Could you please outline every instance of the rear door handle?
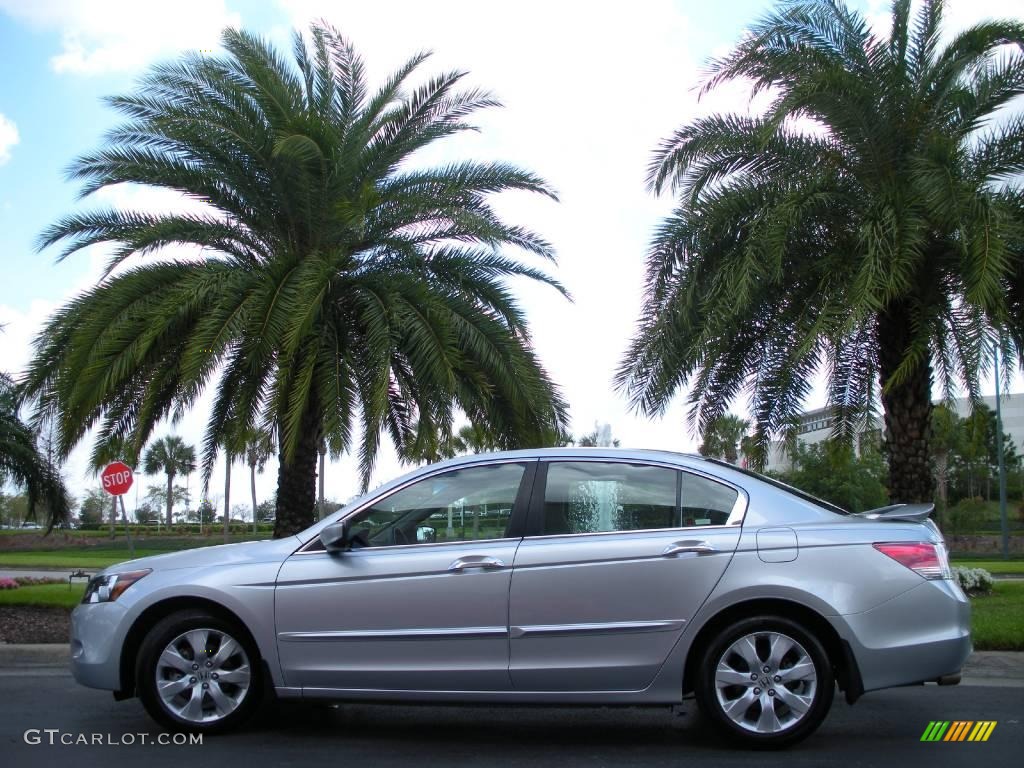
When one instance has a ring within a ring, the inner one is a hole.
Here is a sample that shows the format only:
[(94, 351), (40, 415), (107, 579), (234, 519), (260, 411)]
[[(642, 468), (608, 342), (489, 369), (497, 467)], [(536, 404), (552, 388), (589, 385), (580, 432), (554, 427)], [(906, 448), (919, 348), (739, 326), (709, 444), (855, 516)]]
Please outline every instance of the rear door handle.
[(670, 557), (690, 553), (698, 555), (703, 555), (717, 552), (718, 550), (707, 541), (703, 540), (686, 540), (675, 542), (667, 546), (662, 553), (662, 557)]
[(460, 557), (450, 564), (448, 568), (449, 571), (460, 572), (472, 569), (491, 569), (502, 568), (506, 565), (502, 560), (494, 557), (486, 556), (475, 556), (470, 556)]

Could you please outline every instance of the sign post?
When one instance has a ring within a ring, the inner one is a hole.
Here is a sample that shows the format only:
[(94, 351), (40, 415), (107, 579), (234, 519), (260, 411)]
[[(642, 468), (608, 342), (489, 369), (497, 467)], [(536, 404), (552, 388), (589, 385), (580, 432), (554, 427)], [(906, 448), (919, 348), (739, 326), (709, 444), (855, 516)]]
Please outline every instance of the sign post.
[(121, 461), (115, 461), (108, 465), (101, 473), (103, 489), (114, 497), (113, 502), (115, 506), (112, 515), (112, 526), (116, 510), (116, 506), (119, 500), (126, 531), (126, 536), (129, 548), (130, 556), (134, 558), (134, 546), (122, 496), (131, 488), (133, 481), (133, 469)]

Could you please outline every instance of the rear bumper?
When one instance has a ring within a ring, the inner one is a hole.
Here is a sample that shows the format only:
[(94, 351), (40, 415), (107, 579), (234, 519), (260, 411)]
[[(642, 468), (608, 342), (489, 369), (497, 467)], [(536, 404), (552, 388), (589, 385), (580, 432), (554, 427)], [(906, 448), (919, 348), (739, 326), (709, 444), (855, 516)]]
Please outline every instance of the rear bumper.
[(865, 691), (932, 681), (952, 684), (959, 681), (959, 672), (972, 650), (970, 631), (970, 603), (954, 581), (928, 581), (868, 611), (832, 617), (831, 621), (842, 638), (847, 641), (856, 660)]

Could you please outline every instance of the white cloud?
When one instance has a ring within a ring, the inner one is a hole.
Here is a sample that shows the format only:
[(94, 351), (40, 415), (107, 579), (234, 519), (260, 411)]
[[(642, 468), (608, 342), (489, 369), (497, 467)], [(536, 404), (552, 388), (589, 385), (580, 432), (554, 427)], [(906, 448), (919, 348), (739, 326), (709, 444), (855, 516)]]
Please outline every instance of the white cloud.
[(177, 0), (173, 3), (139, 2), (132, 0), (96, 0), (86, 3), (69, 0), (0, 0), (0, 9), (37, 27), (60, 30), (61, 50), (50, 59), (54, 71), (86, 75), (135, 70), (157, 59), (171, 55), (183, 49), (213, 49), (218, 46), (220, 31), (227, 26), (239, 27), (241, 19), (237, 13), (229, 13), (223, 0)]
[(13, 146), (19, 143), (20, 139), (19, 133), (14, 122), (0, 113), (0, 165), (5, 164), (10, 158), (10, 151)]

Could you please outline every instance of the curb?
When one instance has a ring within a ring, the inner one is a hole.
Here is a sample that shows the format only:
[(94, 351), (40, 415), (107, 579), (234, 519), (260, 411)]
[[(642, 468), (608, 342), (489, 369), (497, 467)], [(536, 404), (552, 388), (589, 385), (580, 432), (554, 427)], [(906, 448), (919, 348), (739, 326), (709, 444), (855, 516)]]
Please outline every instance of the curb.
[(70, 644), (0, 644), (0, 668), (51, 667), (68, 667), (70, 659)]

